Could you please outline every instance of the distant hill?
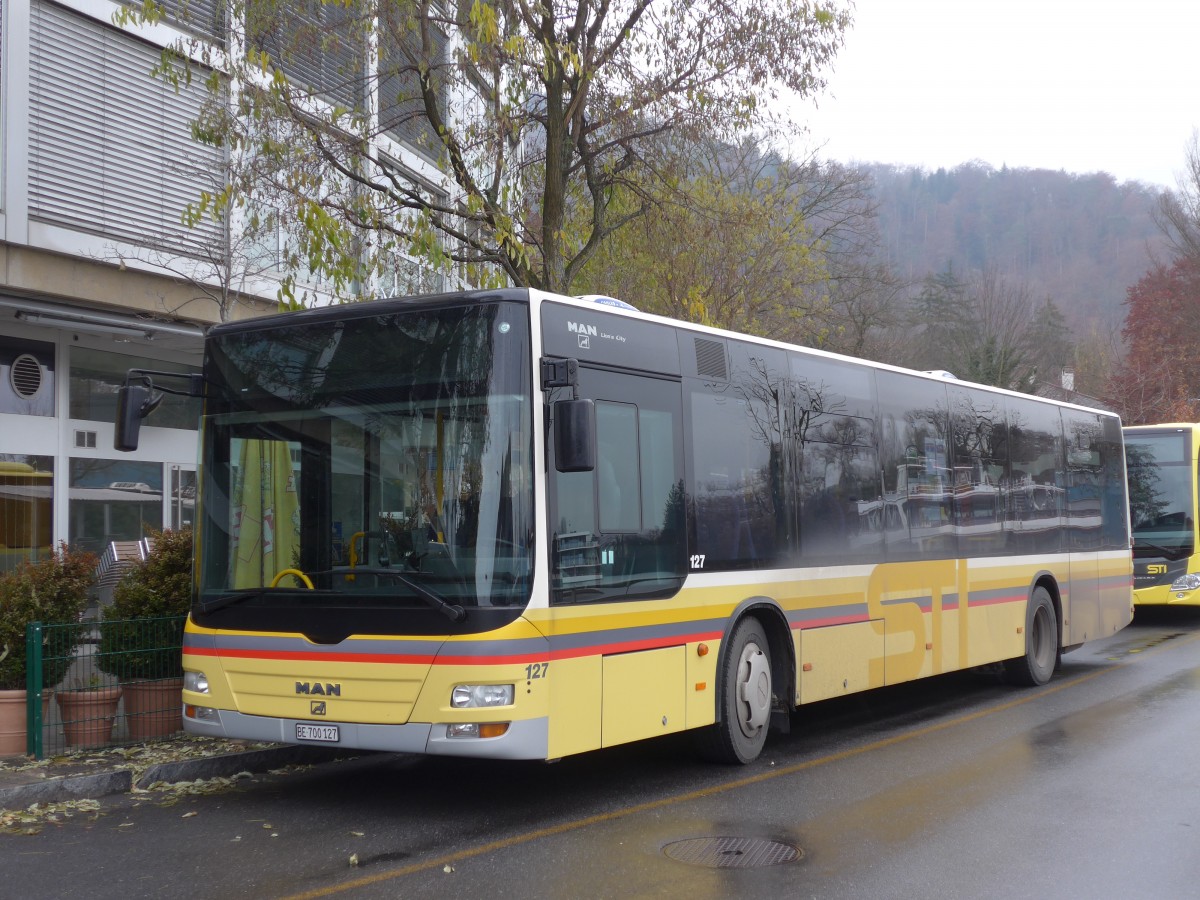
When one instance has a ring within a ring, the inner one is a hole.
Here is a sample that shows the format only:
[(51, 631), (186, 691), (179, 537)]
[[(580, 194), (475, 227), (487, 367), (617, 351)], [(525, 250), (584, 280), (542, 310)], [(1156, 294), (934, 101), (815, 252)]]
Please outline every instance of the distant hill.
[(968, 163), (950, 170), (931, 171), (875, 164), (862, 166), (874, 179), (880, 237), (879, 256), (901, 277), (918, 281), (951, 265), (962, 274), (994, 266), (1006, 281), (1027, 285), (1034, 298), (1052, 298), (1076, 332), (1119, 327), (1123, 320), (1126, 291), (1150, 268), (1152, 252), (1164, 255), (1164, 241), (1151, 218), (1161, 189), (1136, 182), (1119, 183), (1106, 174), (1077, 175), (1040, 169), (995, 169), (983, 163)]

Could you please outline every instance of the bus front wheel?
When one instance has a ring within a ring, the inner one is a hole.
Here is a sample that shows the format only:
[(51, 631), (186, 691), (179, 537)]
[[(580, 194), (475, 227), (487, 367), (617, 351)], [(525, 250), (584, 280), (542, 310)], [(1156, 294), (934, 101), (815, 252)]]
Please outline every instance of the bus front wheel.
[(704, 757), (714, 761), (735, 764), (746, 764), (758, 757), (765, 742), (769, 727), (772, 698), (772, 674), (769, 644), (761, 623), (753, 617), (746, 617), (738, 624), (732, 633), (719, 677), (718, 722), (697, 734), (697, 748)]
[(1028, 686), (1043, 685), (1049, 681), (1057, 665), (1059, 658), (1058, 622), (1053, 602), (1047, 589), (1039, 585), (1032, 593), (1027, 610), (1025, 630), (1025, 652), (1023, 656), (1005, 662), (1005, 669), (1009, 680), (1017, 684)]

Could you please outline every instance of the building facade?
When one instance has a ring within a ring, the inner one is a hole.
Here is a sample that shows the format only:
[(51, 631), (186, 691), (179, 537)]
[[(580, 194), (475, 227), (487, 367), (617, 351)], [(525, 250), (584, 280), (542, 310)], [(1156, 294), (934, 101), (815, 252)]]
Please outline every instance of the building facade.
[(224, 7), (213, 0), (164, 3), (166, 22), (137, 32), (113, 25), (117, 4), (99, 0), (0, 0), (0, 561), (0, 571), (50, 553), (60, 542), (101, 554), (114, 541), (138, 540), (151, 530), (189, 524), (194, 496), (198, 401), (169, 396), (143, 427), (139, 451), (121, 454), (113, 449), (113, 422), (118, 389), (130, 367), (182, 373), (199, 370), (204, 327), (223, 318), (246, 316), (277, 309), (269, 275), (230, 307), (190, 280), (174, 262), (199, 259), (224, 237), (215, 223), (183, 224), (184, 211), (223, 172), (222, 150), (194, 142), (189, 128), (206, 96), (202, 78), (174, 87), (151, 75), (164, 47), (186, 32), (174, 13), (186, 7), (188, 33), (220, 41)]

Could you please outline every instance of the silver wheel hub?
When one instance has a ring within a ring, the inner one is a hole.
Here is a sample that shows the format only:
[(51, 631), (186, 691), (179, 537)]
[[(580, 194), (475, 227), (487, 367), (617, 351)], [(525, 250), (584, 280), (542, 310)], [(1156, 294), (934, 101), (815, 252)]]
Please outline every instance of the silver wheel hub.
[(738, 718), (742, 731), (748, 736), (753, 736), (767, 724), (770, 715), (771, 695), (771, 675), (766, 656), (756, 644), (750, 643), (743, 650), (739, 662), (737, 684)]

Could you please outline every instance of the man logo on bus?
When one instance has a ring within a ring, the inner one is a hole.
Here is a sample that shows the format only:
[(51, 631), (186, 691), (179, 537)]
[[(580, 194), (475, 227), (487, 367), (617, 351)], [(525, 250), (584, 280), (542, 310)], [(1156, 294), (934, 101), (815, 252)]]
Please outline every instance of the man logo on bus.
[(598, 336), (598, 330), (596, 326), (567, 321), (568, 331), (577, 335), (577, 341), (579, 349), (590, 349), (590, 336)]
[(310, 706), (310, 714), (323, 716), (326, 715), (326, 701), (311, 701)]
[(341, 696), (341, 685), (337, 683), (317, 683), (295, 682), (295, 693), (299, 695), (330, 696)]

